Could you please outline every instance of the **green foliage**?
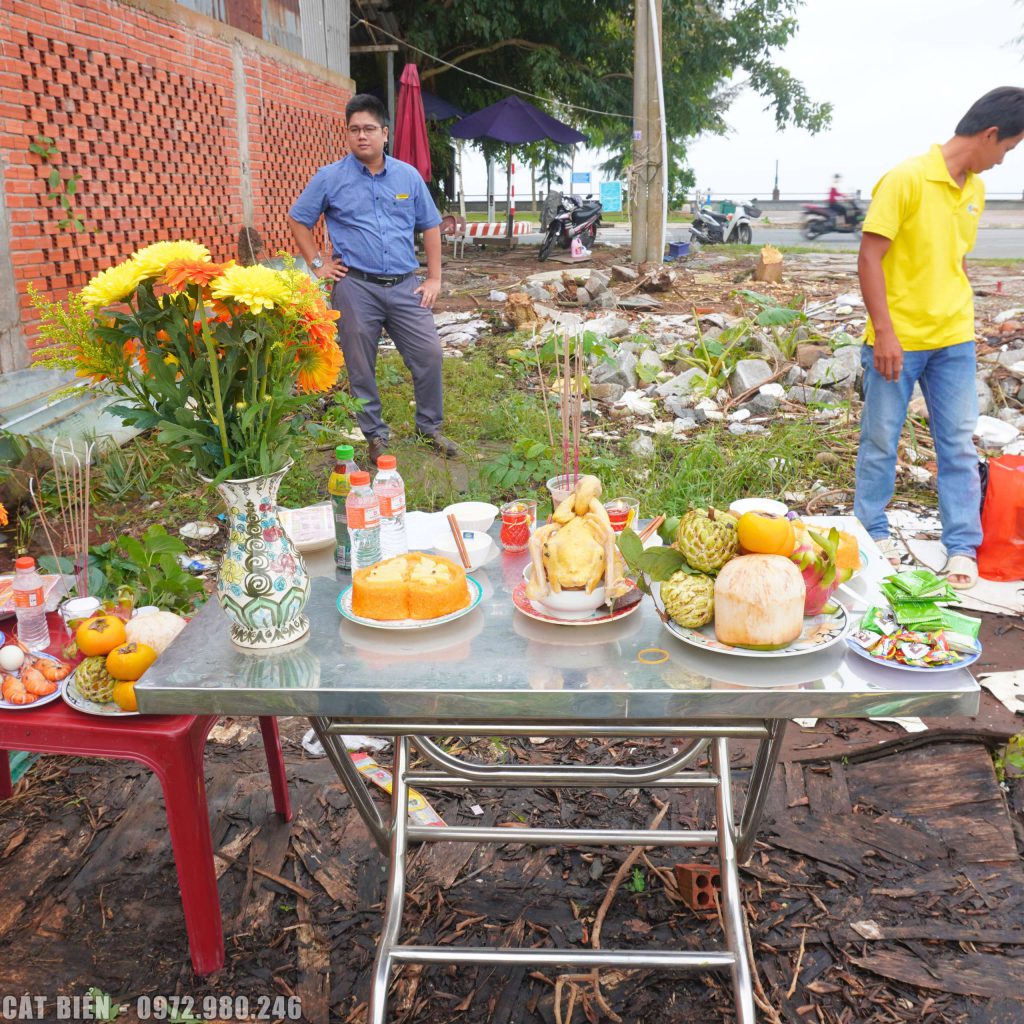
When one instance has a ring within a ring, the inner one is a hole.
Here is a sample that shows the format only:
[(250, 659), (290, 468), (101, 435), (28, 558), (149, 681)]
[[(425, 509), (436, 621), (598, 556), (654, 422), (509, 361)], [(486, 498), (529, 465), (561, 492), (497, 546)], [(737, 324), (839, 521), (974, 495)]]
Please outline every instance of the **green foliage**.
[[(171, 611), (186, 614), (192, 611), (196, 598), (203, 590), (202, 583), (180, 567), (176, 557), (188, 550), (179, 538), (169, 535), (163, 526), (152, 524), (139, 539), (126, 534), (114, 540), (90, 548), (88, 584), (90, 595), (103, 599), (113, 599), (122, 587), (132, 588), (138, 605), (152, 604)], [(46, 572), (74, 573), (75, 567), (70, 558), (45, 555), (37, 561)]]
[[(505, 91), (489, 82), (509, 83), (535, 94), (554, 98), (551, 113), (584, 129), (592, 147), (608, 149), (620, 157), (619, 170), (627, 163), (632, 146), (632, 78), (634, 35), (634, 4), (628, 0), (585, 0), (573, 4), (528, 0), (515, 4), (487, 4), (474, 0), (450, 0), (439, 18), (437, 6), (410, 0), (392, 0), (386, 30), (400, 26), (402, 40), (448, 62), (420, 56), (420, 74), (424, 87), (471, 111), (502, 99)], [(667, 134), (673, 141), (669, 186), (677, 194), (684, 190), (685, 141), (706, 132), (725, 134), (727, 109), (742, 85), (765, 99), (780, 129), (788, 124), (815, 132), (829, 125), (831, 105), (812, 102), (801, 83), (772, 60), (795, 34), (800, 0), (679, 0), (664, 6), (662, 48)], [(353, 77), (362, 82), (380, 79), (376, 56), (353, 56)], [(480, 149), (504, 160), (507, 151), (504, 144), (479, 142)], [(526, 147), (515, 147), (520, 158), (538, 157)], [(551, 26), (572, 26), (571, 31), (551, 32)], [(558, 103), (571, 103), (591, 110), (573, 110)], [(558, 167), (543, 171), (555, 178)]]
[(717, 337), (709, 338), (701, 331), (699, 318), (695, 316), (694, 321), (697, 331), (697, 342), (690, 355), (683, 358), (683, 364), (700, 369), (706, 377), (700, 390), (709, 395), (724, 387), (737, 362), (746, 354), (743, 347), (750, 336), (750, 324), (745, 320), (720, 332)]
[(116, 1021), (121, 1012), (127, 1008), (116, 1003), (113, 997), (99, 988), (94, 986), (88, 989), (86, 995), (90, 1001), (91, 1019), (98, 1021), (109, 1022)]
[(59, 208), (60, 217), (57, 222), (57, 229), (61, 231), (71, 229), (77, 232), (86, 231), (85, 225), (75, 209), (75, 200), (82, 177), (76, 172), (65, 178), (54, 163), (60, 155), (55, 139), (38, 133), (28, 148), (30, 152), (40, 157), (48, 171), (46, 175), (47, 198)]
[(540, 486), (549, 478), (558, 474), (559, 469), (554, 457), (554, 451), (546, 442), (525, 438), (514, 443), (511, 450), (498, 456), (483, 467), (481, 476), (493, 489), (510, 498)]
[(646, 879), (641, 869), (637, 867), (633, 867), (630, 879), (624, 884), (627, 890), (636, 894), (642, 893), (647, 889)]

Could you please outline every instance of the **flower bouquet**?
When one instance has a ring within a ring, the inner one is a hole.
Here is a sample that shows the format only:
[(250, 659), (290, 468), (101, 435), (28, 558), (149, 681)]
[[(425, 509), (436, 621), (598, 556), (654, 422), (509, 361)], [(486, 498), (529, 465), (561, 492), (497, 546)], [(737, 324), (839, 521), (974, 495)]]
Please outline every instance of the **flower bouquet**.
[(72, 369), (97, 389), (121, 399), (108, 410), (142, 429), (153, 428), (168, 457), (218, 486), (230, 512), (229, 543), (218, 581), (218, 599), (232, 621), (232, 640), (246, 647), (272, 647), (299, 638), (309, 629), (303, 612), (310, 585), (301, 558), (278, 523), (276, 491), (288, 467), (292, 442), (305, 423), (299, 414), (315, 393), (331, 389), (344, 362), (336, 341), (336, 312), (329, 309), (319, 285), (301, 271), (213, 262), (207, 248), (193, 241), (170, 241), (147, 246), (125, 261), (98, 274), (63, 308), (37, 302), (43, 312), (41, 365)]

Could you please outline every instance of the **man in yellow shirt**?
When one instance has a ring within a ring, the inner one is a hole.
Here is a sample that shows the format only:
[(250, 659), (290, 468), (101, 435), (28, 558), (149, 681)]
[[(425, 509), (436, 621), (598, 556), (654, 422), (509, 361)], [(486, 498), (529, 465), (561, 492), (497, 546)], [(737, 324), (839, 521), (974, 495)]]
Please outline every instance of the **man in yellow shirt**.
[(976, 550), (982, 540), (978, 462), (972, 436), (978, 417), (973, 292), (966, 274), (965, 256), (973, 247), (984, 202), (984, 187), (977, 175), (999, 164), (1024, 136), (1024, 88), (1000, 87), (979, 98), (961, 120), (952, 139), (898, 165), (878, 181), (864, 225), (858, 263), (860, 283), (869, 318), (862, 360), (864, 371), (864, 404), (856, 472), (855, 514), (888, 557), (896, 558), (885, 510), (893, 495), (898, 443), (915, 383), (919, 382), (926, 401), (938, 465), (939, 509), (947, 558), (945, 570), (950, 584), (963, 589), (977, 582)]

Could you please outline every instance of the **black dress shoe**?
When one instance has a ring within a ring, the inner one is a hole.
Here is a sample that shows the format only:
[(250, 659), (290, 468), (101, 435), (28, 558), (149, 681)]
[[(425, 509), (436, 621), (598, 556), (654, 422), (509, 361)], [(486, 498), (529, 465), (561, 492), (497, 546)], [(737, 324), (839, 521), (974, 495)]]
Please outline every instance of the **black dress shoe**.
[(378, 459), (389, 451), (389, 439), (384, 437), (373, 437), (369, 439), (368, 446), (369, 458), (374, 468), (376, 468)]
[(458, 458), (461, 454), (461, 450), (455, 443), (439, 432), (432, 434), (417, 431), (417, 437), (440, 454), (448, 458)]

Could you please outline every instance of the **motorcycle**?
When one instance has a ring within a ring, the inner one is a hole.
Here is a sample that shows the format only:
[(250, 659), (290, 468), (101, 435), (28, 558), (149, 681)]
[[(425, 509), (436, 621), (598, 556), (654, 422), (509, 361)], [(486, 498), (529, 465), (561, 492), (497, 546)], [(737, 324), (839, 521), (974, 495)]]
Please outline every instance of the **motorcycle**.
[(846, 215), (841, 222), (836, 212), (827, 205), (805, 204), (803, 208), (802, 234), (807, 240), (812, 240), (821, 235), (834, 232), (860, 234), (864, 217), (863, 206), (854, 199), (845, 199)]
[(742, 244), (750, 244), (752, 240), (752, 222), (760, 217), (763, 211), (756, 205), (757, 200), (753, 199), (746, 203), (737, 204), (734, 213), (719, 213), (706, 206), (698, 211), (690, 228), (691, 239), (702, 244), (733, 243)]
[(600, 201), (594, 200), (589, 194), (585, 200), (575, 195), (563, 195), (560, 201), (556, 212), (548, 225), (546, 235), (539, 250), (538, 259), (542, 262), (546, 260), (556, 245), (564, 249), (569, 249), (574, 239), (578, 237), (585, 248), (591, 248), (596, 238), (597, 229), (600, 224), (603, 207)]

